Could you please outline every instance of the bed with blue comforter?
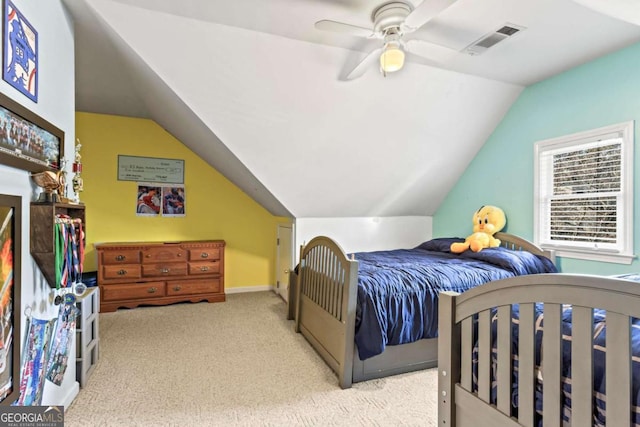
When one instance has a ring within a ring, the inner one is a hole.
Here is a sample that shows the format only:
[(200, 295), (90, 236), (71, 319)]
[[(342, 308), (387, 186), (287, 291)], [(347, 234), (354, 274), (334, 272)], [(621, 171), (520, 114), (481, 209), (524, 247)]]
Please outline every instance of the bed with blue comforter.
[(413, 342), (425, 338), (437, 338), (438, 312), (438, 294), (443, 291), (463, 292), (482, 284), (492, 281), (520, 275), (558, 272), (549, 258), (526, 251), (516, 251), (501, 247), (484, 249), (477, 253), (470, 251), (455, 255), (449, 251), (451, 243), (465, 241), (458, 238), (440, 238), (428, 241), (413, 249), (355, 253), (355, 259), (359, 262), (355, 338), (360, 359), (364, 360), (382, 353), (386, 347)]
[(467, 251), (461, 254), (451, 254), (450, 249), (451, 243), (465, 241), (460, 238), (441, 238), (430, 240), (412, 249), (346, 254), (337, 242), (327, 236), (316, 236), (301, 248), (299, 265), (291, 275), (289, 316), (295, 320), (295, 330), (302, 334), (323, 359), (336, 372), (341, 388), (349, 388), (353, 383), (435, 367), (439, 363), (438, 326), (438, 301), (443, 290), (462, 292), (496, 280), (518, 276), (528, 277), (541, 273), (556, 272), (553, 252), (543, 250), (527, 240), (512, 234), (499, 232), (494, 236), (501, 241), (500, 247), (485, 249), (478, 253)]

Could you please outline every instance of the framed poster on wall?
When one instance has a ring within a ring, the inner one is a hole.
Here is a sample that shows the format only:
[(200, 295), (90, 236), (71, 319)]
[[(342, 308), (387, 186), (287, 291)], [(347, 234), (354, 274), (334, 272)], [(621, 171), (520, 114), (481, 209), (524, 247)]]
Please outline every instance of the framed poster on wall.
[(136, 214), (139, 216), (160, 216), (162, 205), (162, 198), (161, 194), (162, 190), (160, 186), (156, 184), (150, 184), (138, 183), (137, 197)]
[(20, 320), (21, 270), (21, 220), (22, 216), (21, 197), (16, 196), (0, 195), (0, 405), (9, 405), (16, 401), (19, 395), (20, 369), (20, 339), (21, 335)]
[(56, 171), (60, 169), (61, 159), (64, 153), (64, 132), (55, 126), (5, 95), (0, 94), (0, 162), (10, 166), (34, 172), (49, 170)]
[(185, 208), (186, 199), (184, 186), (163, 186), (162, 191), (162, 216), (167, 217), (184, 217), (186, 213)]
[(125, 155), (118, 155), (118, 172), (117, 179), (124, 181), (151, 182), (155, 183), (184, 184), (184, 160), (178, 159), (157, 158)]
[(11, 0), (5, 0), (3, 27), (3, 42), (4, 56), (3, 78), (8, 83), (33, 101), (37, 103), (38, 91), (38, 35), (35, 29), (15, 6)]

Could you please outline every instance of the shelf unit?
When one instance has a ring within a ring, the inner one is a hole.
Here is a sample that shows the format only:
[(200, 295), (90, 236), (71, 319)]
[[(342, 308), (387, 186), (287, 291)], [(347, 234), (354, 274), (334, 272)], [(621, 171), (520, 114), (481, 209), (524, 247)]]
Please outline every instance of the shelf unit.
[(56, 288), (55, 259), (55, 223), (56, 215), (60, 214), (67, 215), (72, 218), (78, 218), (82, 220), (84, 230), (86, 231), (85, 208), (84, 204), (56, 203), (44, 203), (32, 202), (30, 213), (30, 250), (33, 257), (51, 288)]
[(97, 364), (99, 357), (99, 322), (100, 300), (100, 292), (98, 287), (90, 287), (80, 296), (76, 300), (76, 307), (81, 311), (76, 322), (76, 378), (82, 388), (84, 388), (90, 375), (91, 375)]

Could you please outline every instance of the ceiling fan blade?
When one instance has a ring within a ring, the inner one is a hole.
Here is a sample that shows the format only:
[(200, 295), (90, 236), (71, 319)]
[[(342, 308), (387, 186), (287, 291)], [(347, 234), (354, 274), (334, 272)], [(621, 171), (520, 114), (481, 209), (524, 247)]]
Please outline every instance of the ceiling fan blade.
[(403, 24), (403, 28), (406, 32), (415, 31), (444, 10), (453, 4), (457, 0), (423, 0), (423, 2), (410, 13), (406, 18)]
[(357, 78), (361, 76), (377, 61), (378, 61), (383, 48), (379, 48), (370, 52), (345, 78), (345, 80), (351, 80)]
[(348, 34), (360, 37), (369, 38), (374, 36), (373, 30), (344, 23), (328, 20), (322, 20), (315, 23), (315, 28), (320, 30), (329, 31)]
[(438, 63), (445, 63), (452, 59), (458, 52), (456, 50), (423, 40), (413, 39), (402, 43), (407, 51)]

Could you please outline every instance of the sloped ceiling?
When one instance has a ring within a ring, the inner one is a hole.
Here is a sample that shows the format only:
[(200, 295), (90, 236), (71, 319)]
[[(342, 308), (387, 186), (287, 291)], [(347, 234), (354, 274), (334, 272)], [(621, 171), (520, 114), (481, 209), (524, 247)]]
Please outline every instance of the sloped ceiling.
[(601, 14), (568, 0), (460, 0), (412, 36), (460, 50), (507, 22), (526, 27), (525, 31), (475, 57), (459, 53), (449, 63), (437, 65), (413, 56), (403, 70), (385, 78), (373, 69), (353, 82), (339, 79), (379, 42), (315, 31), (313, 23), (326, 18), (370, 28), (370, 15), (378, 2), (339, 0), (181, 0), (65, 0), (76, 25), (76, 109), (82, 111), (152, 118), (275, 215), (301, 217), (329, 217), (431, 215), (525, 86), (640, 40), (640, 27)]

